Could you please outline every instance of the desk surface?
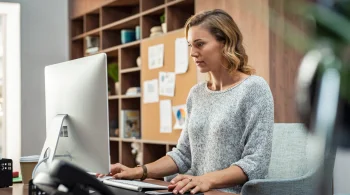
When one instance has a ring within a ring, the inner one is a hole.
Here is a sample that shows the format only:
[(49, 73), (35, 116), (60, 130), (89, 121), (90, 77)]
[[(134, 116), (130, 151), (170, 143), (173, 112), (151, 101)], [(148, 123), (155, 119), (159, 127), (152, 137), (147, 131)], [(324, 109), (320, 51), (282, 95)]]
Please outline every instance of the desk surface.
[[(0, 194), (3, 195), (28, 195), (28, 191), (29, 189), (28, 185), (24, 184), (14, 184), (12, 187), (8, 188), (0, 188)], [(113, 187), (109, 187), (112, 191), (112, 192), (116, 194), (131, 195), (144, 195), (144, 193), (142, 192), (138, 192), (122, 189)], [(210, 191), (203, 194), (207, 195), (235, 195), (233, 194), (227, 193), (215, 190)], [(162, 185), (167, 185), (168, 183), (163, 181), (155, 180), (147, 180), (148, 182), (157, 184)]]

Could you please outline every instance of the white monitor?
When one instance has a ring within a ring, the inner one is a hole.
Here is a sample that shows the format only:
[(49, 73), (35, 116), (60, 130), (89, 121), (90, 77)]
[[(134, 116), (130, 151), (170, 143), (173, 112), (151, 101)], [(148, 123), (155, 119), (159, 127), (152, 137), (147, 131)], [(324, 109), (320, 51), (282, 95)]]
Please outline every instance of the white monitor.
[(58, 159), (70, 162), (89, 172), (108, 173), (110, 168), (109, 143), (108, 108), (107, 61), (106, 53), (91, 56), (52, 65), (45, 67), (45, 88), (46, 110), (46, 140), (39, 160), (42, 164), (33, 175), (39, 172), (46, 170), (53, 159)]

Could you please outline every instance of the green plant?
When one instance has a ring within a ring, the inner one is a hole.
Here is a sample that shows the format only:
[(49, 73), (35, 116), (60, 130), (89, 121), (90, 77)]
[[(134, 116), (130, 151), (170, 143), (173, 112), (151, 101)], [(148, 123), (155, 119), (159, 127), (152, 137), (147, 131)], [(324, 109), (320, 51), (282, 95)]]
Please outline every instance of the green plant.
[(114, 80), (114, 82), (118, 82), (119, 80), (118, 64), (116, 63), (111, 63), (107, 65), (109, 66), (107, 68), (108, 74), (108, 76)]
[(163, 13), (160, 17), (160, 19), (161, 23), (165, 23), (165, 13)]

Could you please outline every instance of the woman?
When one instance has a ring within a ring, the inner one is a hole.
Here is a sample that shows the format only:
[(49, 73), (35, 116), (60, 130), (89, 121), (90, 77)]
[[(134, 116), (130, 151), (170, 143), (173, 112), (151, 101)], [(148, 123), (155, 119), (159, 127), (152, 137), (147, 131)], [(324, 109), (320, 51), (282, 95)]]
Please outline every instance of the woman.
[(213, 10), (200, 13), (189, 18), (185, 26), (185, 32), (191, 51), (191, 55), (201, 73), (209, 73), (210, 80), (196, 85), (191, 90), (187, 99), (187, 106), (188, 116), (185, 127), (178, 141), (177, 148), (170, 152), (164, 157), (152, 163), (134, 168), (129, 168), (120, 164), (112, 165), (111, 175), (117, 178), (134, 179), (143, 179), (147, 176), (151, 178), (159, 178), (177, 173), (181, 173), (174, 178), (168, 188), (176, 194), (182, 194), (188, 190), (192, 193), (203, 192), (213, 189), (219, 189), (227, 192), (240, 193), (241, 186), (248, 180), (266, 177), (270, 160), (274, 117), (273, 98), (268, 85), (261, 77), (253, 76), (254, 69), (247, 64), (248, 58), (242, 43), (243, 38), (240, 31), (230, 15), (221, 10)]

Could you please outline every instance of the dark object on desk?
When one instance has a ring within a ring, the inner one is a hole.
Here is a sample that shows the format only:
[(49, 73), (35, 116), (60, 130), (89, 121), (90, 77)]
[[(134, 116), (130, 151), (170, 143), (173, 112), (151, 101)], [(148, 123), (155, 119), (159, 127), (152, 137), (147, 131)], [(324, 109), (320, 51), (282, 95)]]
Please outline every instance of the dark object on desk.
[(7, 159), (3, 158), (1, 159), (0, 160), (0, 188), (12, 186), (12, 172), (13, 166), (12, 161), (11, 159)]
[(44, 195), (49, 194), (41, 190), (35, 185), (34, 186), (33, 181), (32, 178), (29, 182), (29, 190), (28, 194), (31, 195)]
[[(87, 173), (83, 170), (67, 162), (56, 160), (54, 160), (51, 164), (49, 168), (49, 172), (47, 173), (42, 172), (36, 175), (33, 182), (39, 189), (44, 191), (49, 194), (64, 195), (89, 195), (89, 189), (91, 188), (96, 191), (101, 195), (113, 195), (113, 193), (103, 184), (95, 178)], [(67, 192), (63, 192), (58, 189), (61, 184), (67, 188)]]
[[(171, 190), (170, 192), (167, 190), (159, 190), (155, 191), (146, 191), (145, 194), (150, 195), (176, 195), (174, 194), (173, 194)], [(189, 191), (183, 194), (183, 195), (192, 195)], [(196, 195), (203, 195), (203, 193), (201, 192), (197, 192)], [(182, 194), (178, 194), (178, 195), (182, 195)]]

